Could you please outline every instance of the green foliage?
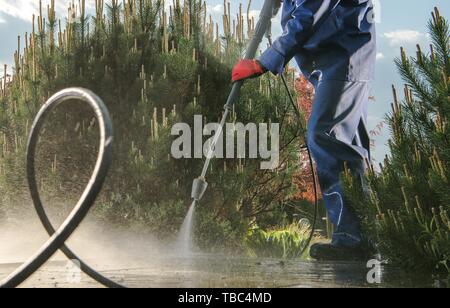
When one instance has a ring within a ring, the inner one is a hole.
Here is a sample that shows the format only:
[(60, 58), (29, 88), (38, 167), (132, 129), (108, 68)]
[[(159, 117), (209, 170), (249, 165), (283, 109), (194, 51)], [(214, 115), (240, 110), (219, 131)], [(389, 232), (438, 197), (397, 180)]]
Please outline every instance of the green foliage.
[(398, 264), (409, 270), (422, 271), (436, 274), (442, 277), (450, 277), (450, 221), (448, 215), (450, 208), (450, 143), (448, 137), (450, 133), (449, 121), (450, 117), (450, 69), (449, 60), (450, 32), (448, 23), (437, 10), (433, 14), (433, 19), (429, 24), (429, 31), (432, 42), (430, 54), (425, 54), (418, 45), (417, 56), (409, 58), (402, 48), (401, 58), (395, 62), (406, 84), (404, 89), (405, 97), (401, 103), (398, 99), (395, 88), (392, 110), (387, 119), (392, 132), (392, 138), (389, 143), (391, 154), (380, 167), (381, 171), (370, 170), (367, 179), (372, 192), (370, 195), (364, 194), (360, 186), (352, 180), (349, 174), (345, 175), (348, 191), (362, 219), (366, 233), (371, 236), (380, 252), (394, 264)]
[(309, 250), (305, 252), (304, 255), (300, 255), (305, 246), (311, 231), (311, 227), (308, 223), (299, 222), (290, 225), (284, 228), (265, 231), (257, 227), (254, 228), (249, 231), (245, 240), (246, 245), (248, 252), (251, 256), (263, 257), (280, 258), (286, 259), (291, 258), (300, 258), (298, 257), (308, 258), (309, 254)]
[(96, 208), (96, 215), (108, 221), (132, 228), (144, 228), (150, 233), (159, 235), (163, 239), (167, 239), (172, 240), (176, 238), (179, 226), (182, 224), (185, 213), (185, 205), (183, 201), (171, 200), (150, 206), (142, 206), (142, 204), (136, 202), (130, 194), (122, 195), (113, 193), (108, 200)]
[[(229, 28), (223, 36), (215, 34), (215, 24), (206, 22), (206, 8), (202, 1), (188, 1), (186, 7), (175, 5), (170, 19), (162, 8), (161, 1), (135, 0), (118, 1), (112, 0), (104, 12), (103, 1), (98, 1), (94, 18), (85, 14), (83, 4), (79, 13), (73, 4), (64, 29), (60, 29), (53, 17), (47, 19), (49, 24), (44, 27), (45, 16), (38, 16), (38, 29), (31, 32), (23, 51), (19, 47), (16, 53), (14, 79), (0, 99), (0, 195), (7, 200), (26, 194), (24, 155), (27, 135), (32, 121), (43, 102), (55, 92), (66, 87), (79, 86), (91, 89), (103, 99), (111, 113), (115, 131), (114, 156), (113, 165), (95, 211), (98, 215), (120, 224), (141, 223), (162, 237), (173, 237), (182, 222), (188, 206), (192, 179), (201, 171), (202, 159), (175, 160), (169, 155), (173, 138), (170, 134), (171, 126), (179, 121), (192, 124), (194, 114), (202, 114), (208, 122), (216, 122), (231, 88), (230, 80), (231, 64), (238, 60), (248, 39), (243, 36), (243, 16), (239, 18), (235, 31)], [(244, 86), (241, 100), (234, 111), (232, 121), (282, 123), (280, 146), (280, 167), (273, 171), (262, 171), (259, 167), (260, 160), (214, 160), (209, 175), (210, 186), (203, 202), (206, 206), (197, 219), (200, 246), (211, 247), (216, 243), (235, 247), (244, 236), (250, 224), (264, 222), (267, 216), (290, 198), (295, 188), (291, 177), (298, 169), (299, 129), (293, 123), (293, 111), (289, 109), (287, 97), (278, 78), (268, 76), (259, 80), (253, 80)], [(89, 111), (74, 103), (56, 115), (39, 143), (43, 149), (38, 172), (42, 180), (41, 191), (53, 200), (58, 197), (68, 201), (79, 196), (96, 154), (95, 124)], [(290, 75), (288, 82), (293, 86), (294, 78)], [(54, 14), (54, 8), (49, 8), (50, 15)]]
[(242, 243), (248, 227), (248, 221), (244, 221), (238, 222), (235, 218), (225, 219), (213, 213), (205, 206), (206, 207), (197, 208), (195, 220), (195, 224), (194, 237), (198, 247), (203, 251), (215, 251), (220, 252), (225, 251), (228, 253), (240, 254), (243, 250)]

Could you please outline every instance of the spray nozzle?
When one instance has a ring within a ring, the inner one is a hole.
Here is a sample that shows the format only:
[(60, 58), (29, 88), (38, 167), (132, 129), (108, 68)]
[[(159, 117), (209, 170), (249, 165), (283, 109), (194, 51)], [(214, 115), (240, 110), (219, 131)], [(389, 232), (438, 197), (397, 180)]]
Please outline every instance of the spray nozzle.
[(205, 180), (205, 179), (201, 177), (194, 180), (192, 190), (191, 197), (196, 201), (200, 201), (202, 198), (208, 186), (208, 184)]

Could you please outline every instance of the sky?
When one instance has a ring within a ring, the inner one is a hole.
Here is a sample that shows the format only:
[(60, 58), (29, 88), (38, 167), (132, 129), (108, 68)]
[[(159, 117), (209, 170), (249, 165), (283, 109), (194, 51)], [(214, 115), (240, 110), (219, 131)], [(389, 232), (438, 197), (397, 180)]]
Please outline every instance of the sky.
[[(417, 42), (424, 47), (429, 45), (426, 26), (431, 12), (436, 5), (445, 17), (450, 18), (450, 0), (375, 0), (379, 14), (377, 18), (378, 46), (377, 67), (376, 79), (373, 84), (371, 95), (375, 97), (376, 101), (370, 103), (369, 112), (369, 130), (373, 129), (384, 120), (385, 114), (389, 112), (392, 99), (391, 85), (401, 88), (403, 84), (392, 61), (399, 55), (400, 46), (404, 46), (409, 54), (414, 55)], [(14, 52), (17, 48), (17, 35), (22, 35), (31, 29), (31, 16), (38, 10), (38, 0), (0, 0), (0, 69), (6, 63), (11, 67)], [(374, 157), (379, 162), (388, 152), (386, 143), (389, 137), (388, 127), (385, 127), (381, 136), (376, 138)], [(216, 20), (220, 21), (223, 10), (223, 0), (206, 0), (209, 12)], [(65, 16), (66, 8), (70, 0), (56, 0), (56, 6), (59, 16)], [(264, 0), (253, 0), (251, 14), (257, 16)], [(246, 7), (248, 0), (231, 0), (232, 9), (235, 13), (241, 1)], [(281, 34), (281, 29), (274, 20), (273, 32), (275, 36)], [(86, 0), (88, 9), (93, 7), (94, 0)], [(43, 0), (44, 8), (51, 0)], [(167, 6), (173, 1), (167, 0)]]

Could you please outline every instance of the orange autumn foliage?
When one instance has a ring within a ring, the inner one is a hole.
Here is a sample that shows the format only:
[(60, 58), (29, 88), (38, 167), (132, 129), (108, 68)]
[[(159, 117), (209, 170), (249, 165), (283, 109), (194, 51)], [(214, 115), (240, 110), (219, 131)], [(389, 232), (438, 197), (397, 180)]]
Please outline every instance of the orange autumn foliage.
[[(306, 149), (302, 149), (299, 154), (299, 158), (302, 164), (300, 170), (293, 178), (293, 180), (297, 188), (297, 194), (293, 197), (297, 200), (305, 200), (313, 203), (315, 199), (314, 184), (312, 177), (312, 173), (308, 155)], [(299, 109), (305, 117), (306, 121), (308, 121), (311, 115), (314, 96), (314, 86), (304, 77), (302, 76), (296, 79), (295, 87), (297, 94), (297, 101)]]
[(312, 104), (314, 97), (314, 87), (304, 76), (300, 76), (300, 77), (296, 79), (295, 85), (295, 89), (297, 93), (297, 100), (300, 111), (304, 114), (306, 121), (308, 121), (310, 117), (312, 110)]

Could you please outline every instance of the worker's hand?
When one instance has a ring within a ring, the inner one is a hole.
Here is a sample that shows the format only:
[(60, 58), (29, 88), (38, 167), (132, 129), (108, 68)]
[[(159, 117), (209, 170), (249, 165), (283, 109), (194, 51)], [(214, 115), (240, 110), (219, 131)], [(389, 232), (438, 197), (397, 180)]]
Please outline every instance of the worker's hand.
[(254, 78), (259, 76), (263, 74), (267, 71), (257, 60), (241, 60), (239, 63), (234, 66), (232, 73), (232, 81), (235, 82), (251, 78)]

